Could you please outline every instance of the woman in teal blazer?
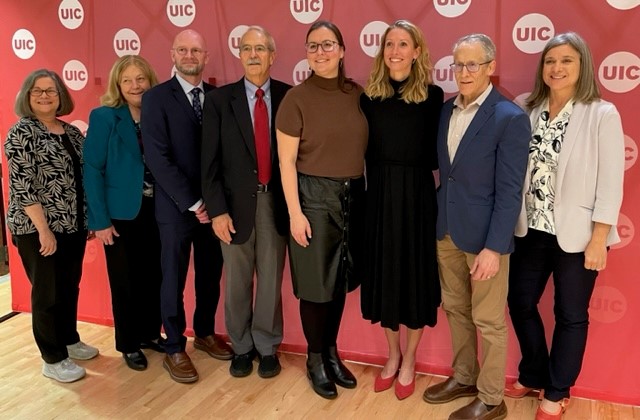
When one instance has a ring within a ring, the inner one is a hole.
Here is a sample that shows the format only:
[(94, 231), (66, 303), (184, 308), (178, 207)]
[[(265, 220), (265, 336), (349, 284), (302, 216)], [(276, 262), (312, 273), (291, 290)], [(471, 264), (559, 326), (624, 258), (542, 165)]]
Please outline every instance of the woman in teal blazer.
[(161, 344), (160, 289), (161, 279), (159, 234), (154, 214), (153, 193), (153, 177), (145, 165), (140, 126), (141, 102), (143, 93), (157, 83), (157, 77), (147, 61), (136, 55), (127, 55), (118, 59), (111, 70), (107, 90), (101, 99), (102, 106), (93, 110), (90, 115), (87, 136), (84, 146), (84, 178), (88, 208), (88, 227), (105, 246), (105, 253), (111, 293), (115, 330), (116, 349), (121, 352), (128, 366), (136, 370), (144, 370), (147, 366), (147, 360), (140, 348), (151, 348), (157, 351), (163, 351)]

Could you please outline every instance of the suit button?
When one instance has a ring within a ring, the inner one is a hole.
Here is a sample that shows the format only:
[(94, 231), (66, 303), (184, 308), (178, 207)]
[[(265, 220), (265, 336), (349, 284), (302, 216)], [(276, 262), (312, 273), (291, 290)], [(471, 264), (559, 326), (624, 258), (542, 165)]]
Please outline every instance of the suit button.
[(252, 193), (252, 197), (255, 198), (256, 196), (255, 192), (253, 195)]
[(257, 174), (257, 170), (255, 168), (253, 171), (254, 174)]
[(449, 175), (448, 180), (453, 182), (454, 181), (456, 180), (451, 176), (450, 177)]

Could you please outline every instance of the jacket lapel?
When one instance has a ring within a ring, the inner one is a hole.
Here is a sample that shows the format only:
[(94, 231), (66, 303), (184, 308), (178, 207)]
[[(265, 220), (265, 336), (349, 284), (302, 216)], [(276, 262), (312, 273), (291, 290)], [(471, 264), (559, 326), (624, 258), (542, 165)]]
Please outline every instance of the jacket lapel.
[(231, 91), (231, 106), (233, 113), (246, 145), (253, 159), (256, 160), (255, 142), (252, 122), (244, 84), (244, 78), (234, 84)]
[(116, 130), (120, 138), (129, 152), (136, 156), (141, 156), (140, 146), (139, 146), (134, 125), (127, 106), (123, 105), (115, 110), (116, 120)]
[(194, 123), (200, 124), (196, 116), (192, 106), (190, 102), (180, 84), (174, 76), (171, 80), (171, 85), (173, 96), (180, 106)]
[(574, 106), (570, 119), (570, 123), (567, 127), (563, 140), (561, 152), (558, 159), (558, 165), (556, 183), (557, 186), (562, 185), (563, 178), (567, 167), (568, 160), (571, 155), (572, 149), (578, 140), (578, 132), (585, 118), (587, 108), (584, 104), (577, 102)]

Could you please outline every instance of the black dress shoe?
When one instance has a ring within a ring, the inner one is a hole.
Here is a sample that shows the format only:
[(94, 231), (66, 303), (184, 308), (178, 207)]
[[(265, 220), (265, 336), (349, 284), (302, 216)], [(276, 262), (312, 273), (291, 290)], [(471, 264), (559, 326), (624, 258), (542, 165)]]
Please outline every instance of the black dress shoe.
[(281, 372), (281, 367), (277, 354), (264, 356), (259, 355), (260, 362), (258, 368), (258, 375), (262, 378), (269, 378), (273, 377), (277, 375)]
[(142, 371), (146, 369), (148, 364), (147, 360), (144, 354), (141, 350), (131, 353), (123, 353), (123, 357), (128, 367), (134, 370)]
[(245, 377), (251, 374), (253, 367), (253, 362), (255, 355), (253, 350), (247, 353), (234, 355), (229, 369), (230, 373), (233, 377)]
[(307, 369), (307, 376), (310, 380), (314, 391), (323, 398), (330, 399), (335, 399), (338, 395), (335, 383), (328, 377), (322, 357), (321, 353), (308, 352)]
[(351, 389), (357, 387), (357, 381), (355, 377), (341, 361), (338, 356), (337, 351), (335, 346), (329, 348), (322, 354), (327, 375), (335, 384), (345, 388)]
[(157, 352), (161, 353), (165, 353), (166, 352), (164, 346), (166, 341), (167, 340), (161, 337), (159, 338), (154, 340), (144, 341), (140, 343), (140, 348), (143, 349), (150, 349)]

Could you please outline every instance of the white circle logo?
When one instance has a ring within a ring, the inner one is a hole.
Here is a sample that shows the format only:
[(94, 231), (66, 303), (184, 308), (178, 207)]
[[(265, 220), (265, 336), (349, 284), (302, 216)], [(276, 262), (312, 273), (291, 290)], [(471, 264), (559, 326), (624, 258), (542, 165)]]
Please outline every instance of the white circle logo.
[(632, 9), (640, 5), (640, 0), (607, 0), (607, 3), (613, 7), (614, 8), (621, 10), (627, 10)]
[(532, 13), (521, 17), (516, 23), (513, 28), (512, 35), (513, 41), (516, 47), (521, 51), (525, 53), (532, 54), (538, 53), (542, 51), (548, 40), (554, 36), (554, 26), (550, 19), (544, 15), (536, 13)]
[(196, 12), (196, 8), (194, 0), (168, 0), (166, 9), (167, 15), (172, 24), (178, 27), (184, 27), (190, 25), (195, 18)]
[(617, 228), (619, 236), (621, 241), (618, 243), (611, 246), (612, 249), (617, 249), (622, 248), (628, 245), (633, 239), (635, 235), (635, 228), (630, 218), (621, 212), (618, 217)]
[(136, 32), (131, 29), (127, 28), (122, 28), (114, 35), (113, 45), (115, 53), (120, 57), (128, 54), (135, 55), (139, 54), (141, 49), (141, 44), (140, 39)]
[(68, 29), (72, 30), (78, 28), (83, 23), (84, 17), (84, 12), (83, 8), (81, 4), (78, 0), (62, 0), (59, 6), (58, 11), (58, 16), (60, 21), (62, 25)]
[(453, 55), (449, 55), (442, 58), (436, 62), (434, 66), (433, 75), (434, 83), (441, 87), (445, 93), (454, 93), (458, 91), (458, 88), (455, 80), (453, 68), (452, 70), (450, 66), (454, 61)]
[(88, 125), (85, 121), (81, 120), (73, 120), (75, 121), (71, 121), (70, 124), (78, 128), (84, 136), (86, 136)]
[(448, 18), (452, 18), (457, 17), (465, 13), (471, 4), (471, 0), (433, 0), (434, 7), (439, 14), (443, 16)]
[(390, 26), (386, 23), (381, 21), (372, 21), (365, 25), (362, 30), (359, 37), (361, 47), (364, 53), (371, 57), (375, 57), (380, 47), (385, 30)]
[(240, 42), (242, 35), (248, 30), (249, 26), (245, 25), (239, 25), (232, 29), (233, 30), (229, 33), (228, 40), (228, 47), (231, 53), (237, 58), (239, 58), (239, 54)]
[(23, 59), (27, 59), (31, 58), (34, 54), (36, 49), (36, 41), (34, 36), (29, 30), (25, 29), (18, 29), (14, 34), (12, 40), (12, 46), (14, 53), (18, 58)]
[(526, 98), (528, 98), (530, 94), (530, 92), (526, 92), (516, 96), (513, 100), (513, 102), (519, 106), (521, 108), (526, 111)]
[(612, 92), (619, 93), (624, 93), (632, 90), (637, 87), (640, 82), (640, 58), (631, 52), (621, 51), (612, 54), (606, 57), (602, 62), (598, 70), (599, 80), (606, 89)]
[(77, 60), (70, 60), (64, 65), (63, 70), (63, 74), (62, 76), (65, 83), (69, 89), (77, 91), (82, 89), (86, 86), (88, 79), (88, 73), (86, 68), (84, 64)]
[(624, 136), (625, 142), (625, 171), (633, 167), (637, 159), (638, 155), (638, 149), (637, 145), (633, 139), (627, 135)]
[(318, 19), (321, 14), (323, 10), (323, 0), (290, 0), (290, 11), (295, 20), (301, 23), (306, 24), (311, 23)]
[(303, 59), (296, 64), (293, 70), (292, 78), (294, 85), (298, 85), (304, 81), (310, 76), (311, 72), (307, 59)]
[(594, 289), (589, 306), (589, 313), (593, 319), (602, 323), (613, 323), (619, 321), (626, 314), (628, 306), (626, 298), (620, 290), (614, 287), (608, 286), (596, 286)]

